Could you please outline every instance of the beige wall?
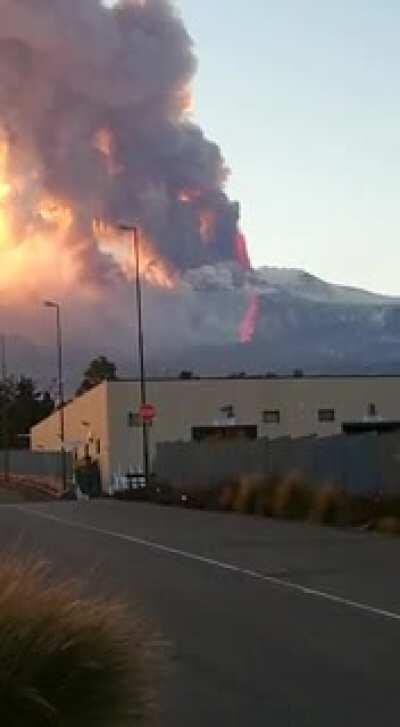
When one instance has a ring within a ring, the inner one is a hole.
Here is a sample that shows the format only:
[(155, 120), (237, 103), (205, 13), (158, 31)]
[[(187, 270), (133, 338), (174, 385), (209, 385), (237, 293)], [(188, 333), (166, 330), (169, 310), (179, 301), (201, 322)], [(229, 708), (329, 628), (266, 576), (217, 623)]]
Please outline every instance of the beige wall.
[[(103, 483), (108, 481), (110, 476), (109, 463), (109, 441), (107, 407), (108, 391), (106, 383), (104, 383), (82, 396), (75, 399), (65, 407), (65, 435), (66, 449), (75, 451), (80, 459), (85, 455), (85, 445), (89, 445), (89, 453), (92, 459), (99, 461)], [(60, 446), (59, 431), (59, 413), (57, 412), (50, 417), (33, 428), (31, 444), (33, 450), (58, 450)], [(98, 441), (100, 445), (100, 454), (98, 454), (97, 447)], [(87, 423), (89, 427), (82, 423)]]
[[(349, 420), (362, 420), (367, 414), (368, 404), (375, 403), (379, 417), (400, 420), (400, 377), (304, 378), (297, 379), (233, 379), (177, 381), (173, 380), (149, 381), (147, 387), (147, 400), (156, 406), (157, 414), (154, 424), (149, 430), (153, 455), (157, 442), (191, 440), (192, 426), (211, 425), (223, 420), (220, 408), (231, 404), (235, 410), (237, 424), (257, 425), (259, 437), (300, 436), (308, 435), (329, 436), (340, 432), (343, 422)], [(128, 413), (139, 411), (140, 391), (138, 382), (121, 381), (105, 383), (72, 403), (66, 408), (67, 440), (85, 440), (86, 432), (81, 422), (90, 421), (93, 437), (101, 441), (100, 460), (104, 485), (107, 486), (111, 473), (126, 470), (142, 463), (142, 428), (128, 428)], [(57, 417), (53, 417), (34, 428), (32, 444), (35, 449), (40, 443), (47, 449), (58, 447), (57, 430)], [(263, 410), (280, 410), (281, 420), (279, 425), (263, 423)], [(318, 419), (318, 409), (334, 409), (336, 417), (333, 423), (321, 423)]]
[[(153, 453), (157, 442), (166, 441), (190, 441), (192, 426), (210, 425), (222, 420), (221, 407), (228, 405), (234, 406), (237, 424), (257, 425), (259, 437), (278, 437), (288, 435), (296, 437), (312, 434), (320, 436), (330, 436), (341, 432), (343, 422), (349, 420), (362, 420), (367, 414), (368, 404), (375, 403), (379, 417), (400, 420), (400, 377), (349, 378), (255, 379), (236, 379), (173, 381), (149, 381), (147, 389), (147, 400), (156, 406), (157, 417), (149, 432)], [(139, 404), (139, 384), (132, 382), (115, 382), (109, 384), (110, 448), (112, 453), (111, 470), (141, 463), (141, 429), (128, 429), (127, 419), (129, 411), (137, 411)], [(280, 410), (281, 420), (279, 425), (263, 424), (263, 410)], [(331, 423), (318, 422), (318, 409), (335, 409), (335, 421)]]

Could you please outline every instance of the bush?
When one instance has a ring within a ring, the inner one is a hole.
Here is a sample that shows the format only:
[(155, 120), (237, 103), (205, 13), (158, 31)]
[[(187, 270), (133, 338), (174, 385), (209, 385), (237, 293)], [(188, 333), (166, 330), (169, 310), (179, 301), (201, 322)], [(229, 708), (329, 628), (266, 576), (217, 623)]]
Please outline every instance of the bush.
[(370, 526), (376, 517), (376, 511), (377, 507), (372, 497), (364, 496), (352, 496), (350, 504), (350, 521), (353, 526)]
[(351, 522), (351, 513), (350, 500), (344, 491), (336, 485), (326, 485), (315, 492), (310, 513), (310, 520), (317, 523), (323, 524), (340, 525), (344, 525)]
[(247, 514), (255, 513), (254, 512), (256, 501), (260, 486), (260, 477), (255, 475), (242, 477), (236, 490), (232, 504), (232, 509), (236, 512)]
[(255, 500), (254, 512), (258, 515), (268, 517), (274, 516), (275, 512), (275, 502), (277, 489), (280, 483), (279, 475), (271, 475), (270, 476), (262, 478)]
[(385, 495), (380, 498), (377, 504), (377, 508), (378, 516), (383, 517), (391, 517), (400, 518), (400, 497), (397, 495)]
[(15, 556), (2, 557), (0, 569), (0, 702), (1, 724), (10, 727), (120, 727), (142, 723), (151, 710), (150, 669), (151, 642), (141, 621), (129, 618), (123, 607), (117, 604), (81, 598), (75, 586), (71, 584), (53, 585), (49, 583), (49, 571), (42, 562), (30, 561), (20, 562)]
[(273, 503), (273, 514), (279, 517), (291, 519), (303, 519), (308, 516), (312, 499), (312, 490), (302, 473), (294, 472), (282, 480), (282, 481), (276, 488)]
[(221, 486), (219, 490), (218, 497), (218, 502), (220, 510), (228, 511), (232, 510), (235, 499), (238, 486), (234, 484), (226, 484)]

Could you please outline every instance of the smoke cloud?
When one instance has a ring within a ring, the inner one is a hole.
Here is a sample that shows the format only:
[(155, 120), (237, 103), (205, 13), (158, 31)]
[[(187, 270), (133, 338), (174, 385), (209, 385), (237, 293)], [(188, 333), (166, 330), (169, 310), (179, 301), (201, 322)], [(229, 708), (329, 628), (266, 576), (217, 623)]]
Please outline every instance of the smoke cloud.
[(239, 205), (229, 199), (224, 189), (229, 173), (219, 147), (207, 139), (191, 118), (191, 85), (197, 66), (192, 41), (175, 7), (167, 0), (121, 0), (107, 5), (99, 0), (0, 0), (0, 330), (11, 335), (17, 334), (33, 338), (39, 347), (52, 345), (52, 321), (44, 325), (41, 301), (52, 296), (63, 303), (66, 341), (70, 351), (111, 353), (123, 350), (125, 359), (133, 358), (134, 327), (135, 305), (130, 282), (133, 270), (131, 242), (116, 229), (120, 223), (138, 225), (142, 233), (142, 273), (146, 280), (145, 313), (148, 334), (146, 342), (156, 358), (168, 349), (234, 339), (249, 300), (250, 264), (245, 240), (239, 229)]
[(121, 262), (113, 250), (117, 243), (102, 245), (101, 234), (93, 234), (93, 219), (101, 219), (103, 230), (122, 221), (139, 224), (154, 253), (175, 271), (180, 272), (203, 265), (238, 258), (237, 245), (239, 207), (227, 198), (223, 188), (228, 172), (219, 147), (206, 139), (200, 128), (190, 121), (190, 84), (197, 67), (192, 41), (175, 9), (167, 0), (122, 0), (111, 8), (96, 0), (0, 0), (0, 124), (9, 146), (8, 172), (15, 181), (13, 221), (17, 239), (25, 235), (27, 229), (46, 227), (50, 219), (39, 220), (37, 210), (44, 195), (73, 209), (73, 222), (64, 238), (74, 251), (85, 274), (98, 282), (114, 275)]

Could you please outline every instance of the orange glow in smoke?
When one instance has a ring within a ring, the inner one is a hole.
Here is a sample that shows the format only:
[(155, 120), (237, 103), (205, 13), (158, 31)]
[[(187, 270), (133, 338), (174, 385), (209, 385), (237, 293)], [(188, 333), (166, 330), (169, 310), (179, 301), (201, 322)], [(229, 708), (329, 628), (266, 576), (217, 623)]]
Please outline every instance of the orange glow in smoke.
[(215, 213), (211, 210), (205, 210), (202, 210), (199, 216), (199, 221), (200, 235), (203, 242), (210, 242), (215, 235), (216, 219)]
[(202, 193), (201, 190), (195, 189), (191, 189), (187, 188), (182, 190), (178, 193), (178, 200), (184, 204), (189, 204), (200, 198)]
[[(0, 299), (22, 301), (30, 297), (49, 296), (54, 290), (59, 295), (73, 291), (77, 281), (84, 271), (78, 259), (81, 246), (80, 234), (75, 226), (75, 210), (67, 203), (45, 193), (39, 194), (32, 181), (36, 176), (13, 179), (9, 172), (10, 147), (0, 128)], [(95, 221), (93, 225), (94, 240), (100, 250), (111, 256), (117, 265), (128, 278), (133, 277), (132, 250), (119, 232), (111, 232), (105, 223)], [(168, 289), (174, 288), (177, 282), (175, 275), (164, 261), (157, 256), (150, 241), (141, 236), (141, 262), (143, 278), (152, 285)], [(96, 134), (94, 145), (106, 162), (109, 175), (117, 173), (114, 157), (113, 137), (105, 128)], [(95, 293), (92, 283), (81, 283), (80, 293), (90, 296)], [(31, 209), (22, 216), (23, 224), (18, 216), (20, 205), (25, 213), (27, 198)]]
[(101, 128), (96, 133), (93, 140), (93, 145), (96, 151), (100, 154), (104, 161), (107, 173), (109, 176), (114, 177), (121, 173), (122, 168), (116, 161), (114, 136), (110, 130), (106, 128)]
[[(108, 225), (103, 220), (95, 220), (93, 223), (93, 231), (99, 245), (101, 251), (111, 256), (123, 271), (129, 279), (133, 279), (135, 272), (135, 264), (133, 254), (133, 249), (132, 240), (118, 230)], [(167, 263), (162, 260), (155, 252), (151, 243), (141, 232), (140, 241), (140, 263), (141, 275), (143, 279), (153, 286), (171, 290), (175, 288), (177, 283), (177, 276), (168, 267)]]
[(12, 179), (8, 172), (10, 151), (7, 141), (0, 131), (0, 294), (6, 302), (22, 300), (40, 294), (44, 288), (50, 294), (53, 288), (62, 293), (64, 288), (71, 286), (79, 273), (79, 266), (72, 253), (64, 243), (74, 221), (73, 211), (66, 204), (47, 196), (43, 196), (24, 225), (17, 224), (15, 210), (18, 205), (20, 192), (26, 193), (30, 180), (23, 180)]

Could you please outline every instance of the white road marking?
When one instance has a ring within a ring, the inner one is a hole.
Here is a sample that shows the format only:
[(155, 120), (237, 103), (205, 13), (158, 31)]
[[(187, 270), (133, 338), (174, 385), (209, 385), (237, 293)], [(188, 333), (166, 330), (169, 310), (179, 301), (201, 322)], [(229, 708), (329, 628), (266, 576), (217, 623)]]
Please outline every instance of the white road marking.
[(267, 583), (308, 596), (317, 598), (349, 608), (355, 609), (369, 614), (400, 622), (400, 614), (371, 606), (339, 596), (304, 586), (298, 583), (272, 576), (214, 559), (144, 539), (114, 531), (100, 528), (86, 524), (64, 519), (59, 517), (21, 506), (12, 506), (24, 513), (59, 523), (65, 526), (86, 531), (132, 543), (158, 551), (215, 567), (227, 571), (243, 575), (256, 580)]

